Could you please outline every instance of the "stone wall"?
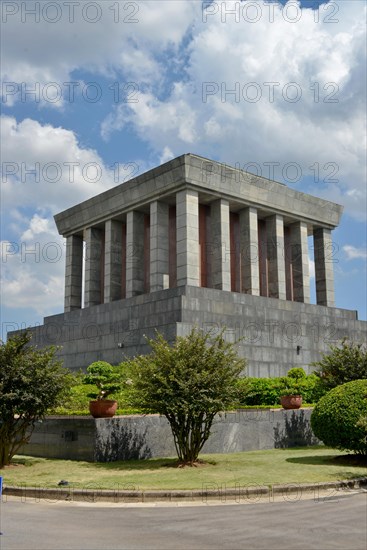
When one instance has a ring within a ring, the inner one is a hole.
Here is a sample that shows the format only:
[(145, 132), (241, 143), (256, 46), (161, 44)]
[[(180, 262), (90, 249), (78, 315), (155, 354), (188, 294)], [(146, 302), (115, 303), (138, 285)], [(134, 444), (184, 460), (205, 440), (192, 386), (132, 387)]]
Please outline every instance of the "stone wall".
[[(121, 416), (110, 419), (94, 419), (90, 417), (51, 417), (37, 424), (29, 444), (23, 448), (23, 454), (42, 457), (107, 462), (121, 460), (176, 456), (172, 434), (167, 419), (158, 415), (145, 416)], [(282, 409), (247, 409), (216, 416), (212, 429), (212, 434), (204, 446), (203, 453), (229, 453), (245, 451), (311, 445), (319, 443), (313, 434), (310, 425), (311, 409), (303, 409), (286, 411)]]
[(282, 376), (293, 366), (303, 367), (308, 371), (312, 370), (309, 363), (319, 360), (322, 353), (329, 351), (329, 345), (337, 343), (344, 337), (360, 342), (367, 342), (367, 322), (357, 320), (356, 312), (347, 310), (199, 287), (186, 286), (154, 292), (45, 318), (44, 325), (33, 329), (33, 343), (41, 346), (53, 344), (63, 346), (59, 354), (65, 366), (73, 370), (84, 369), (95, 360), (103, 360), (116, 364), (128, 357), (149, 352), (144, 335), (154, 336), (156, 329), (171, 341), (178, 335), (186, 335), (195, 325), (207, 331), (212, 329), (215, 334), (225, 326), (228, 340), (242, 339), (239, 348), (240, 354), (248, 360), (247, 376)]

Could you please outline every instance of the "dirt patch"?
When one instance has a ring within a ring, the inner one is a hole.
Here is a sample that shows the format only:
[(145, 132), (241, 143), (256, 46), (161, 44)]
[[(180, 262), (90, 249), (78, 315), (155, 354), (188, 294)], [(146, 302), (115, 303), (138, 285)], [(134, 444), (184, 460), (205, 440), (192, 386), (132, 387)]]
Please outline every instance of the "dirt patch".
[(177, 462), (174, 466), (179, 468), (192, 467), (196, 468), (201, 467), (206, 467), (215, 465), (215, 462), (213, 462), (197, 459), (199, 460), (197, 460), (193, 462)]

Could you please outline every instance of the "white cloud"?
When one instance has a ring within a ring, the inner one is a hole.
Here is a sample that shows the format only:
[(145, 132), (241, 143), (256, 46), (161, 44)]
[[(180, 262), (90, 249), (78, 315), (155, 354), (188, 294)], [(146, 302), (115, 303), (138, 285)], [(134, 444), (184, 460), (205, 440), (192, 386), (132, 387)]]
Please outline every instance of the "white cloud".
[(50, 226), (49, 219), (42, 218), (40, 215), (36, 214), (32, 217), (29, 228), (22, 234), (21, 239), (26, 241), (34, 239), (38, 235), (50, 232)]
[(366, 260), (367, 258), (367, 252), (366, 248), (358, 248), (354, 246), (350, 245), (346, 245), (342, 247), (344, 252), (345, 252), (347, 259), (348, 260), (361, 259)]
[[(43, 125), (34, 120), (26, 119), (18, 123), (13, 117), (3, 116), (1, 120), (2, 170), (1, 198), (3, 215), (7, 214), (7, 227), (15, 237), (13, 241), (2, 241), (1, 246), (2, 255), (1, 270), (2, 303), (4, 307), (17, 308), (29, 307), (40, 316), (52, 314), (62, 310), (64, 291), (64, 270), (65, 260), (63, 239), (59, 236), (52, 215), (62, 210), (99, 193), (117, 184), (114, 178), (118, 174), (118, 181), (123, 181), (125, 176), (131, 176), (139, 167), (133, 163), (129, 166), (122, 167), (119, 174), (108, 169), (94, 150), (82, 148), (73, 132), (62, 128), (56, 128), (48, 124)], [(99, 173), (98, 181), (93, 181)]]
[(17, 123), (14, 117), (2, 116), (1, 121), (2, 165), (2, 188), (1, 192), (3, 204), (8, 208), (18, 207), (20, 196), (23, 204), (29, 207), (37, 208), (42, 196), (42, 205), (55, 213), (101, 192), (124, 180), (122, 173), (118, 175), (117, 183), (113, 177), (117, 175), (106, 166), (96, 151), (80, 147), (74, 132), (61, 128), (56, 128), (48, 124), (43, 125), (29, 118)]
[(174, 154), (172, 152), (169, 147), (165, 147), (160, 157), (160, 164), (162, 164), (174, 158)]
[[(257, 23), (250, 23), (241, 16), (238, 22), (230, 15), (223, 21), (221, 10), (245, 5), (239, 2), (214, 2), (211, 9), (218, 12), (203, 19), (201, 2), (140, 0), (136, 2), (96, 2), (103, 12), (99, 22), (89, 23), (80, 2), (76, 7), (74, 22), (68, 20), (65, 3), (61, 3), (62, 17), (58, 23), (47, 22), (42, 14), (38, 24), (31, 15), (22, 23), (20, 11), (3, 22), (3, 50), (2, 77), (4, 82), (25, 83), (29, 90), (39, 83), (41, 92), (53, 81), (65, 91), (65, 82), (75, 81), (78, 69), (85, 71), (91, 81), (103, 74), (121, 84), (136, 81), (139, 92), (137, 103), (118, 103), (101, 125), (102, 136), (106, 138), (130, 125), (161, 162), (188, 151), (242, 166), (249, 162), (279, 162), (275, 179), (282, 179), (282, 168), (289, 162), (299, 163), (305, 176), (314, 174), (310, 167), (318, 163), (320, 175), (310, 192), (345, 205), (346, 211), (361, 221), (366, 215), (365, 162), (365, 3), (358, 0), (337, 3), (336, 23), (326, 21), (331, 12), (330, 5), (320, 7), (320, 22), (315, 24), (315, 12), (304, 9), (298, 23), (287, 23), (278, 4), (259, 1), (263, 15)], [(42, 316), (63, 309), (64, 258), (53, 263), (51, 253), (64, 246), (51, 215), (101, 192), (151, 167), (145, 159), (120, 168), (118, 176), (107, 167), (96, 150), (82, 146), (74, 131), (29, 119), (17, 120), (9, 115), (1, 118), (2, 161), (6, 171), (2, 181), (2, 206), (7, 218), (7, 227), (15, 236), (15, 247), (4, 241), (6, 262), (2, 262), (3, 303), (7, 306), (21, 308), (29, 305)], [(347, 259), (366, 259), (365, 250), (347, 244), (344, 249)], [(284, 98), (286, 91), (291, 95), (298, 90), (303, 91), (300, 100), (294, 103)], [(203, 99), (202, 93), (205, 83), (211, 83), (212, 94)], [(9, 93), (7, 106), (22, 98)], [(274, 101), (269, 100), (269, 83), (273, 81)], [(259, 102), (251, 102), (251, 95), (260, 90)], [(274, 23), (269, 20), (269, 8), (274, 8)], [(26, 171), (35, 169), (38, 181)], [(338, 99), (338, 103), (327, 102), (329, 97)], [(314, 267), (310, 260), (310, 272), (313, 277)], [(32, 104), (32, 96), (27, 96), (25, 101)], [(111, 89), (107, 97), (113, 102)], [(29, 3), (8, 3), (23, 6)], [(237, 97), (230, 94), (235, 88)]]
[(13, 241), (1, 241), (1, 272), (2, 306), (17, 309), (28, 307), (41, 316), (49, 315), (61, 311), (63, 306), (65, 251), (64, 240), (58, 234), (52, 219), (43, 217), (36, 212), (25, 225), (25, 218), (15, 215), (18, 231), (18, 237)]
[(1, 121), (2, 167), (1, 200), (3, 214), (6, 218), (7, 229), (14, 235), (14, 241), (1, 241), (1, 272), (2, 306), (12, 308), (28, 307), (41, 316), (47, 315), (62, 311), (64, 291), (64, 268), (65, 262), (64, 241), (57, 231), (53, 218), (54, 214), (133, 177), (146, 168), (145, 162), (139, 161), (117, 166), (113, 171), (107, 168), (96, 151), (81, 147), (72, 131), (27, 119), (18, 123), (14, 117), (2, 116)]
[[(362, 221), (366, 216), (365, 163), (365, 6), (362, 1), (338, 2), (339, 13), (332, 17), (330, 6), (319, 10), (320, 23), (315, 22), (315, 11), (303, 8), (298, 23), (286, 22), (280, 5), (272, 3), (275, 22), (269, 20), (267, 4), (259, 1), (263, 15), (254, 25), (230, 15), (223, 21), (221, 10), (228, 10), (242, 4), (237, 2), (215, 3), (218, 9), (216, 15), (208, 16), (206, 22), (196, 18), (189, 41), (179, 54), (188, 60), (167, 96), (161, 97), (155, 85), (141, 92), (137, 103), (119, 104), (101, 126), (104, 137), (129, 125), (159, 154), (167, 147), (176, 155), (190, 151), (231, 164), (259, 163), (268, 178), (268, 170), (263, 162), (279, 162), (275, 178), (282, 181), (284, 168), (289, 162), (298, 163), (304, 176), (313, 176), (317, 162), (319, 174), (309, 192), (345, 204), (348, 213)], [(291, 102), (298, 93), (299, 101)], [(330, 17), (338, 22), (329, 22)]]
[[(201, 13), (201, 3), (182, 0), (173, 2), (161, 1), (140, 0), (135, 2), (128, 1), (76, 3), (74, 7), (69, 6), (69, 2), (51, 3), (33, 2), (11, 3), (9, 8), (3, 7), (2, 42), (2, 78), (5, 83), (26, 83), (28, 91), (39, 82), (41, 104), (44, 99), (42, 93), (52, 81), (62, 87), (62, 92), (66, 93), (63, 83), (75, 80), (72, 74), (74, 70), (88, 68), (88, 72), (117, 77), (123, 71), (130, 72), (130, 78), (136, 78), (141, 83), (151, 79), (158, 81), (162, 71), (160, 62), (154, 59), (154, 54), (160, 54), (167, 48), (175, 52), (196, 16)], [(19, 95), (13, 95), (11, 85), (8, 90), (7, 102), (10, 106), (17, 99), (22, 99)], [(36, 15), (26, 14), (32, 7), (36, 9)], [(52, 5), (59, 4), (58, 11)], [(31, 96), (27, 96), (27, 101), (31, 101)]]

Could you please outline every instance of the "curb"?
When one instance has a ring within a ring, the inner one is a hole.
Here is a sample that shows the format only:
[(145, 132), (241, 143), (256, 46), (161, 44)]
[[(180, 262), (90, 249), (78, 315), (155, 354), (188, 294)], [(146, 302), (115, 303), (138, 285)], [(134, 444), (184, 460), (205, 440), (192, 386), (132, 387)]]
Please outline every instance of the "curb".
[(313, 494), (315, 499), (319, 498), (320, 491), (348, 491), (360, 489), (367, 487), (367, 477), (333, 482), (307, 483), (299, 484), (294, 483), (265, 486), (256, 485), (250, 486), (239, 486), (232, 488), (221, 487), (216, 489), (194, 490), (165, 490), (161, 491), (147, 490), (130, 490), (118, 489), (114, 490), (69, 488), (53, 488), (16, 486), (4, 486), (2, 495), (17, 496), (23, 499), (32, 498), (38, 501), (42, 499), (52, 501), (101, 502), (127, 503), (156, 502), (164, 501), (168, 502), (191, 501), (196, 501), (206, 502), (210, 500), (218, 500), (222, 502), (231, 501), (235, 503), (247, 501), (253, 502), (262, 497), (269, 497), (270, 501), (273, 497), (282, 497), (287, 500), (299, 501), (304, 493)]

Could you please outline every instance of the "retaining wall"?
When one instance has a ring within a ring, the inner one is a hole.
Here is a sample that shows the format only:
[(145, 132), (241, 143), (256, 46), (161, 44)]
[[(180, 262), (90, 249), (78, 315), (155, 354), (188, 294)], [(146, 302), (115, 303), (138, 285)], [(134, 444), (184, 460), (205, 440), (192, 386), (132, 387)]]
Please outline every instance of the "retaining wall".
[[(176, 456), (173, 438), (168, 422), (164, 417), (157, 415), (145, 416), (119, 416), (109, 419), (94, 419), (90, 417), (50, 417), (41, 423), (37, 424), (29, 444), (24, 447), (21, 454), (54, 458), (105, 462), (121, 460)], [(319, 444), (310, 427), (310, 417), (312, 409), (287, 410), (279, 409), (247, 409), (216, 416), (212, 429), (212, 434), (204, 446), (203, 453), (231, 453), (245, 451)]]

